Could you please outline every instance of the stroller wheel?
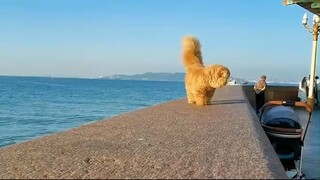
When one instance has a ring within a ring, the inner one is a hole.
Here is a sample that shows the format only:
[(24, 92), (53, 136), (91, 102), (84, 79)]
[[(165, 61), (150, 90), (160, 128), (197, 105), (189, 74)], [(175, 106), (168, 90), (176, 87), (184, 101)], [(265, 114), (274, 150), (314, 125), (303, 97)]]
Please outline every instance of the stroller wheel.
[(297, 173), (298, 173), (296, 169), (292, 169), (287, 171), (286, 170), (286, 175), (291, 179), (295, 179), (297, 175)]
[(291, 179), (302, 180), (300, 179), (305, 179), (305, 174), (300, 174), (299, 176), (299, 174), (296, 170), (292, 170), (290, 171), (286, 171), (287, 176)]

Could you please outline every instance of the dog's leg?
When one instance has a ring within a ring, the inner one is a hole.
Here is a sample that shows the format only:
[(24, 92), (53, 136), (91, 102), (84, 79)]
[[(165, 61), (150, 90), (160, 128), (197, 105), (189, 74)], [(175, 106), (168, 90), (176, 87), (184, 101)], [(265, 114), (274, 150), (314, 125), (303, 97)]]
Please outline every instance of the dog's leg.
[(209, 105), (211, 104), (211, 99), (215, 92), (215, 88), (214, 90), (210, 91), (209, 90), (206, 94), (205, 100), (206, 98), (205, 102), (207, 102), (204, 104)]
[(195, 103), (195, 99), (193, 94), (189, 91), (187, 91), (187, 95), (188, 103), (191, 104)]
[(204, 106), (206, 103), (206, 94), (203, 92), (197, 92), (195, 96), (195, 100), (197, 105), (202, 106)]

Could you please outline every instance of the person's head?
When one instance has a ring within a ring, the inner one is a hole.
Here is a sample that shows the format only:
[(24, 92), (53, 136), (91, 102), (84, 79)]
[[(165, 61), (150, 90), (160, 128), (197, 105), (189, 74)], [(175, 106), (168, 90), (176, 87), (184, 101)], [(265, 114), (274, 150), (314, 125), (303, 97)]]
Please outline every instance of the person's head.
[(315, 76), (315, 79), (319, 79), (319, 76)]
[(266, 80), (266, 76), (264, 75), (262, 75), (261, 78), (262, 80)]

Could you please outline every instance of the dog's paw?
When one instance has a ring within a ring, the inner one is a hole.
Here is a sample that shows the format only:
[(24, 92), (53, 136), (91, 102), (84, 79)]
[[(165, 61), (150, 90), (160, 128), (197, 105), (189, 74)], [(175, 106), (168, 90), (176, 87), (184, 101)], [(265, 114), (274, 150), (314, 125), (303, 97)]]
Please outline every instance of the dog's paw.
[(196, 105), (201, 106), (203, 106), (207, 104), (203, 101), (196, 101)]
[(211, 102), (209, 101), (204, 104), (206, 105), (211, 105)]

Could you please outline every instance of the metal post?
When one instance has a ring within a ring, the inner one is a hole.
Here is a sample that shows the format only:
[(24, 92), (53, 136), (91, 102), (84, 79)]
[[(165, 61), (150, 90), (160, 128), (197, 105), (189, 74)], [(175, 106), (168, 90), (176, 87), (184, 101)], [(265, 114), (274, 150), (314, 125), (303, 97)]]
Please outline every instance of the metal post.
[(307, 102), (308, 104), (311, 108), (312, 110), (314, 107), (314, 90), (315, 76), (316, 66), (317, 50), (317, 46), (319, 30), (319, 26), (318, 23), (314, 23), (313, 28), (313, 41), (312, 54), (311, 61), (310, 76), (309, 83), (310, 81), (309, 87), (308, 98)]

